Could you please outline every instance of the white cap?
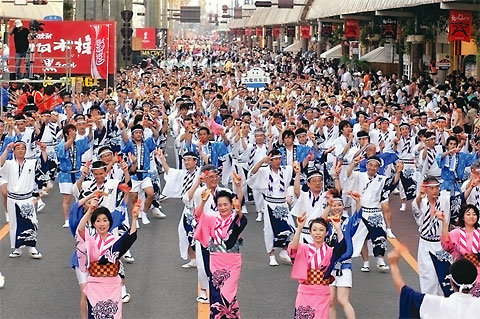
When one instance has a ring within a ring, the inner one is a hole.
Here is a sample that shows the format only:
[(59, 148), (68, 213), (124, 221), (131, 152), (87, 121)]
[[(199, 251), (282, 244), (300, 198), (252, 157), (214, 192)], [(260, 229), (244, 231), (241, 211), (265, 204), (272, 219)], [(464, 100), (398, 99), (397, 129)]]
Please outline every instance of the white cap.
[(15, 27), (16, 27), (18, 28), (23, 26), (23, 23), (20, 21), (22, 20), (16, 19), (14, 23), (15, 23)]

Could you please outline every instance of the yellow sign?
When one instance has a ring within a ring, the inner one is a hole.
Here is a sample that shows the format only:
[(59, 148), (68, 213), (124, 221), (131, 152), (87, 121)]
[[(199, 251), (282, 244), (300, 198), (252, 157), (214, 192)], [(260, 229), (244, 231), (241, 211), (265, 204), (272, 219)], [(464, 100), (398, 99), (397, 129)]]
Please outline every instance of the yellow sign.
[(73, 86), (78, 83), (78, 85), (82, 85), (84, 87), (90, 87), (97, 86), (99, 85), (99, 81), (98, 79), (94, 79), (91, 77), (83, 77), (79, 76), (81, 77), (72, 77), (72, 86)]
[(155, 50), (151, 49), (153, 50), (141, 50), (141, 56), (150, 57), (160, 57), (164, 55), (164, 51), (162, 50)]

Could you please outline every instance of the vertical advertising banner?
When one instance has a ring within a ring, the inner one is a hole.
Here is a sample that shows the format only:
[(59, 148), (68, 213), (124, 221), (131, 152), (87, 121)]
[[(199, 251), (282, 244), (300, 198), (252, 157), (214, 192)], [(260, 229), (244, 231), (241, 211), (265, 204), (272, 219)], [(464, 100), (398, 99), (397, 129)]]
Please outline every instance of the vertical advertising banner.
[(280, 34), (280, 27), (273, 27), (272, 33), (274, 38), (278, 38), (278, 37)]
[(324, 37), (329, 38), (332, 36), (333, 32), (333, 27), (331, 22), (322, 22), (321, 27), (321, 36)]
[(347, 20), (345, 20), (345, 24), (344, 33), (346, 38), (350, 38), (357, 39), (359, 38), (359, 20), (349, 19)]
[(382, 35), (383, 38), (387, 38), (396, 39), (397, 35), (397, 21), (396, 19), (388, 18), (384, 18), (382, 21), (381, 29)]
[(91, 74), (92, 78), (97, 79), (104, 79), (108, 77), (108, 67), (109, 45), (109, 31), (110, 25), (104, 25), (90, 25), (90, 36), (92, 40), (93, 48), (91, 56)]
[(306, 39), (310, 38), (310, 26), (301, 26), (301, 36), (302, 38), (306, 38)]
[(469, 42), (471, 38), (472, 20), (472, 11), (462, 11), (450, 10), (449, 29), (449, 36), (448, 40), (451, 42), (456, 41), (464, 41)]
[(295, 37), (295, 26), (287, 26), (286, 33), (287, 37)]
[(135, 37), (140, 38), (141, 40), (141, 48), (145, 50), (146, 49), (156, 49), (156, 29), (154, 28), (136, 28), (135, 31)]

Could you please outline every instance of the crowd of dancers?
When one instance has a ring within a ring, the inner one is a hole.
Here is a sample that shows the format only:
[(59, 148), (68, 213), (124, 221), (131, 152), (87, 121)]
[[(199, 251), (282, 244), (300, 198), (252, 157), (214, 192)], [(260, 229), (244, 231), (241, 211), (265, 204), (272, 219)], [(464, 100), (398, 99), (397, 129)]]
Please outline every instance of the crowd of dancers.
[[(352, 286), (352, 258), (362, 256), (361, 272), (390, 272), (401, 297), (400, 317), (442, 318), (462, 316), (469, 319), (480, 312), (480, 232), (479, 221), (480, 195), (480, 120), (479, 113), (480, 83), (455, 72), (448, 77), (448, 84), (438, 84), (429, 75), (415, 78), (371, 72), (352, 72), (345, 66), (304, 55), (279, 54), (259, 49), (223, 47), (193, 55), (186, 51), (175, 52), (163, 61), (144, 60), (141, 64), (128, 66), (116, 75), (116, 87), (73, 94), (55, 86), (31, 86), (27, 82), (13, 83), (1, 89), (9, 93), (9, 106), (0, 122), (1, 145), (0, 170), (2, 195), (10, 228), (11, 258), (21, 257), (25, 246), (32, 258), (43, 258), (37, 244), (37, 212), (45, 208), (42, 198), (57, 184), (62, 197), (62, 215), (58, 225), (70, 229), (75, 239), (71, 262), (81, 290), (80, 311), (81, 318), (121, 318), (123, 304), (132, 298), (126, 289), (125, 264), (136, 261), (129, 248), (135, 243), (138, 226), (150, 223), (149, 218), (172, 218), (181, 212), (164, 212), (160, 204), (165, 198), (182, 201), (183, 208), (178, 226), (179, 252), (186, 263), (180, 267), (197, 269), (200, 287), (197, 302), (210, 304), (210, 318), (240, 318), (237, 290), (240, 279), (242, 235), (248, 221), (263, 222), (265, 265), (293, 264), (291, 275), (299, 284), (294, 311), (284, 317), (307, 318), (336, 318), (337, 302), (347, 318), (365, 317), (369, 314), (356, 314), (349, 297)], [(391, 214), (396, 211), (411, 211), (418, 226), (418, 254), (420, 293), (406, 286), (398, 269), (399, 250), (392, 251), (386, 259), (387, 237), (395, 238)], [(264, 89), (250, 89), (241, 79), (243, 73), (257, 65), (271, 76)], [(401, 207), (390, 207), (389, 198), (396, 193), (401, 197)], [(174, 146), (173, 158), (167, 162), (166, 143)], [(369, 262), (374, 255), (374, 268)]]

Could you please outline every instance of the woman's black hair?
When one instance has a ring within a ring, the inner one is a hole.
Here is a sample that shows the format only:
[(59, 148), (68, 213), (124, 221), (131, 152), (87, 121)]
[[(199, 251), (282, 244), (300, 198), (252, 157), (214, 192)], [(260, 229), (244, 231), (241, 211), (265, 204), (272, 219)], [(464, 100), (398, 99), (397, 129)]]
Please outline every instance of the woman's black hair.
[(286, 137), (290, 137), (294, 139), (295, 137), (295, 133), (291, 130), (286, 130), (282, 132), (282, 139), (285, 139)]
[(321, 224), (325, 226), (328, 232), (329, 226), (327, 222), (324, 218), (319, 217), (310, 221), (309, 226), (308, 225), (310, 233), (311, 232), (313, 225), (313, 224), (317, 223)]
[(455, 141), (457, 146), (459, 145), (459, 143), (458, 139), (454, 136), (450, 136), (447, 138), (446, 145), (448, 145), (451, 141)]
[(470, 204), (466, 204), (468, 205), (463, 206), (459, 213), (458, 218), (458, 223), (457, 221), (458, 226), (463, 227), (465, 227), (464, 215), (469, 209), (473, 209), (473, 210), (477, 217), (477, 220), (474, 226), (475, 228), (479, 228), (480, 227), (479, 220), (480, 216), (479, 215), (479, 209), (475, 206), (477, 205)]
[(228, 198), (229, 202), (232, 203), (232, 201), (235, 196), (234, 194), (228, 191), (222, 190), (218, 192), (215, 198), (215, 203), (218, 204), (218, 200), (220, 197), (224, 197)]
[(94, 225), (94, 223), (100, 214), (101, 215), (105, 215), (109, 221), (109, 231), (112, 226), (113, 222), (113, 220), (111, 214), (108, 208), (104, 207), (97, 207), (92, 214), (90, 221), (92, 226)]

